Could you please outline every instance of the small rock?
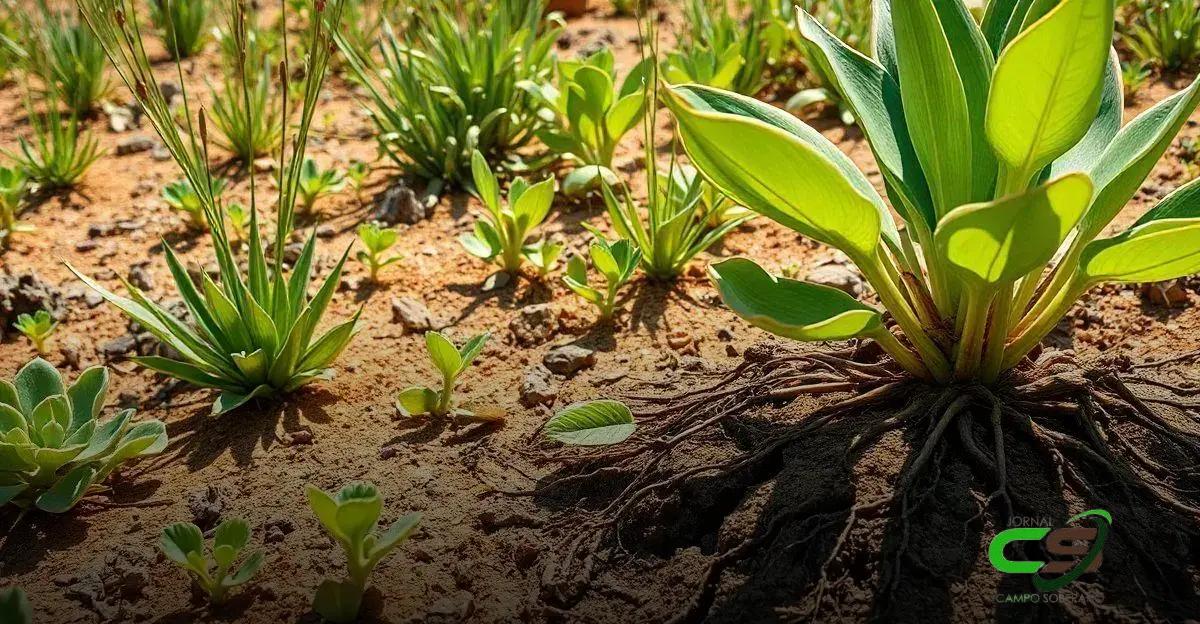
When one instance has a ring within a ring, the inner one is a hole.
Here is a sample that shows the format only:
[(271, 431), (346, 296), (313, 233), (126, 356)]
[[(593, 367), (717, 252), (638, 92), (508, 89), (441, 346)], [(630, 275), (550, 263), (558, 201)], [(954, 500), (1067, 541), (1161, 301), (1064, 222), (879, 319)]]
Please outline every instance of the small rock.
[(727, 327), (722, 327), (717, 331), (716, 336), (720, 341), (724, 342), (728, 342), (733, 341), (734, 335), (731, 329)]
[(105, 359), (110, 360), (117, 359), (136, 350), (138, 345), (135, 335), (126, 334), (103, 344), (100, 347), (100, 353)]
[(481, 292), (489, 292), (506, 287), (511, 282), (512, 278), (508, 272), (504, 271), (497, 271), (488, 276), (484, 281), (481, 287)]
[(1156, 305), (1171, 308), (1186, 306), (1189, 302), (1189, 294), (1181, 279), (1177, 279), (1165, 282), (1149, 283), (1142, 284), (1139, 293), (1142, 298)]
[(165, 80), (159, 83), (159, 88), (164, 100), (165, 100), (169, 103), (177, 96), (182, 95), (182, 89), (178, 84), (170, 80)]
[(228, 507), (228, 493), (225, 488), (214, 485), (209, 485), (193, 490), (188, 494), (187, 505), (195, 524), (203, 530), (214, 527)]
[(358, 291), (362, 288), (365, 278), (361, 276), (351, 275), (343, 275), (340, 280), (339, 286), (339, 290), (354, 292)]
[(736, 357), (740, 355), (739, 351), (735, 346), (731, 344), (726, 344), (726, 352), (727, 356), (732, 357)]
[(862, 296), (864, 289), (864, 282), (860, 275), (848, 266), (837, 263), (830, 263), (818, 267), (809, 272), (805, 278), (806, 281), (839, 289), (854, 297)]
[(263, 541), (267, 544), (275, 544), (283, 541), (286, 536), (294, 531), (294, 524), (290, 519), (284, 518), (273, 518), (267, 522), (264, 526), (265, 531)]
[(160, 162), (164, 162), (172, 159), (173, 157), (171, 153), (164, 145), (157, 144), (151, 152), (150, 157), (155, 161)]
[(301, 446), (312, 445), (314, 438), (312, 432), (308, 430), (301, 429), (291, 433), (288, 436), (288, 446)]
[(145, 135), (136, 135), (123, 139), (117, 143), (116, 150), (116, 154), (120, 156), (149, 151), (155, 148), (157, 142)]
[(393, 322), (401, 323), (406, 332), (418, 332), (436, 329), (438, 325), (433, 318), (432, 314), (424, 303), (416, 298), (406, 296), (393, 298), (392, 303)]
[(533, 407), (539, 405), (550, 405), (557, 399), (558, 391), (554, 386), (552, 373), (543, 365), (538, 364), (527, 369), (520, 388), (520, 401), (527, 407)]
[(86, 253), (94, 250), (100, 245), (97, 241), (90, 239), (76, 243), (75, 248), (76, 252)]
[(536, 304), (522, 307), (518, 312), (518, 316), (509, 322), (509, 328), (517, 343), (524, 346), (532, 346), (544, 343), (553, 336), (558, 326), (558, 319), (551, 304)]
[(87, 231), (89, 238), (95, 239), (93, 238), (107, 237), (113, 235), (116, 231), (116, 225), (109, 223), (98, 223), (96, 224), (90, 224)]
[(61, 341), (59, 348), (60, 352), (63, 356), (64, 364), (75, 370), (81, 370), (81, 364), (82, 358), (81, 353), (83, 345), (79, 339), (73, 336), (68, 337)]
[(413, 224), (420, 222), (429, 216), (429, 210), (418, 200), (414, 191), (402, 181), (398, 181), (386, 191), (376, 204), (372, 215), (372, 219), (388, 224), (394, 224), (398, 223)]
[(128, 280), (130, 284), (144, 291), (150, 291), (154, 289), (154, 282), (151, 273), (143, 266), (135, 266), (129, 271)]
[(328, 239), (333, 238), (336, 234), (336, 230), (333, 226), (326, 224), (322, 224), (316, 230), (315, 235), (321, 239)]
[(680, 330), (669, 333), (666, 338), (668, 346), (675, 350), (681, 351), (687, 348), (693, 344), (693, 339), (690, 333)]
[(543, 363), (547, 369), (557, 374), (570, 376), (582, 369), (588, 368), (594, 365), (596, 360), (594, 351), (577, 345), (564, 345), (550, 350), (543, 359)]

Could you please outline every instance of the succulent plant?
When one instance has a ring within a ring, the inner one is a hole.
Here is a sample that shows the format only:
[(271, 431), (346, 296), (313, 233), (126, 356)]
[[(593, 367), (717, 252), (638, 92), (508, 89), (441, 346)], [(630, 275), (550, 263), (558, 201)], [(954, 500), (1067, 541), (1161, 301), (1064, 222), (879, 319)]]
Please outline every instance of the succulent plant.
[(30, 340), (39, 354), (46, 354), (46, 342), (56, 329), (58, 324), (47, 310), (39, 310), (32, 315), (28, 314), (20, 314), (13, 326)]
[(240, 519), (227, 519), (214, 529), (211, 557), (205, 554), (204, 536), (199, 527), (191, 523), (176, 523), (165, 528), (160, 541), (160, 547), (166, 556), (189, 573), (214, 604), (223, 602), (229, 590), (247, 583), (261, 567), (264, 557), (262, 551), (254, 551), (247, 555), (235, 570), (234, 565), (249, 541), (250, 529), (247, 523)]
[(100, 489), (103, 481), (126, 460), (160, 453), (168, 443), (165, 425), (157, 419), (133, 423), (134, 410), (128, 408), (102, 424), (98, 418), (104, 406), (110, 376), (106, 367), (95, 367), (85, 370), (71, 386), (67, 387), (58, 371), (42, 358), (36, 358), (21, 368), (12, 381), (0, 380), (0, 506), (11, 503), (25, 510), (32, 506), (51, 513), (61, 513), (69, 510), (84, 496)]

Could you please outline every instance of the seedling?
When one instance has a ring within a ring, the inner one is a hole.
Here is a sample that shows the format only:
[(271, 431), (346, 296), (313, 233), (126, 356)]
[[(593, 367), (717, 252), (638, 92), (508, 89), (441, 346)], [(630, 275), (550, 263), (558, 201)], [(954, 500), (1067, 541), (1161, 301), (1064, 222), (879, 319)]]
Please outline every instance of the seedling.
[(323, 170), (319, 169), (315, 160), (309, 158), (304, 161), (301, 169), (298, 187), (302, 213), (311, 214), (318, 199), (327, 195), (341, 191), (346, 186), (345, 174), (333, 169)]
[(540, 89), (547, 105), (555, 114), (556, 126), (539, 132), (539, 139), (554, 151), (593, 172), (593, 183), (587, 186), (598, 189), (602, 169), (611, 170), (615, 149), (622, 137), (641, 121), (645, 100), (643, 84), (646, 78), (645, 61), (632, 69), (621, 84), (620, 89), (614, 92), (616, 73), (612, 51), (605, 48), (582, 60), (574, 61), (558, 60), (558, 88), (548, 84)]
[(575, 255), (568, 261), (567, 272), (563, 279), (567, 286), (578, 295), (598, 307), (602, 321), (611, 319), (615, 311), (618, 292), (631, 280), (641, 260), (641, 252), (630, 241), (622, 239), (612, 243), (598, 237), (589, 247), (589, 254), (598, 273), (604, 278), (605, 284), (603, 290), (589, 283), (586, 261), (580, 255)]
[[(169, 376), (220, 392), (212, 408), (214, 414), (229, 412), (259, 398), (279, 396), (333, 375), (332, 365), (357, 332), (359, 314), (317, 333), (338, 285), (349, 248), (317, 285), (313, 284), (316, 237), (311, 235), (295, 261), (286, 266), (283, 251), (293, 233), (299, 176), (332, 45), (330, 30), (337, 29), (344, 0), (314, 1), (303, 78), (296, 88), (302, 103), (299, 120), (279, 119), (275, 132), (282, 133), (285, 124), (296, 129), (280, 155), (273, 243), (264, 244), (260, 230), (257, 185), (250, 183), (248, 242), (245, 261), (238, 261), (228, 234), (224, 206), (213, 196), (214, 178), (209, 168), (207, 118), (202, 114), (194, 118), (185, 92), (181, 114), (186, 123), (179, 124), (171, 106), (162, 95), (133, 16), (136, 0), (79, 0), (79, 8), (104, 45), (113, 63), (200, 199), (220, 274), (220, 284), (205, 274), (198, 288), (169, 245), (165, 249), (166, 262), (192, 322), (184, 323), (128, 283), (129, 297), (119, 296), (72, 267), (78, 278), (180, 355), (178, 359), (155, 356), (133, 358), (136, 363)], [(247, 63), (246, 2), (230, 2), (230, 32)], [(242, 99), (251, 99), (256, 88), (242, 66), (233, 73), (248, 77), (240, 86)], [(252, 125), (259, 124), (261, 110), (236, 105)], [(280, 75), (290, 75), (286, 58), (280, 68)]]
[(538, 277), (543, 280), (555, 266), (564, 248), (563, 243), (542, 240), (524, 248), (523, 253), (525, 257), (537, 270)]
[(473, 233), (461, 235), (459, 239), (464, 248), (471, 254), (488, 261), (498, 263), (505, 272), (516, 274), (526, 257), (526, 250), (530, 249), (525, 242), (546, 218), (554, 199), (554, 179), (549, 179), (531, 186), (523, 178), (517, 178), (511, 183), (506, 204), (502, 203), (498, 182), (482, 154), (476, 150), (473, 156), (472, 168), (475, 180), (475, 194), (483, 203), (486, 210), (482, 218), (476, 221)]
[[(171, 208), (183, 212), (189, 225), (196, 229), (205, 229), (207, 225), (202, 201), (189, 180), (185, 178), (165, 186), (162, 192), (162, 197)], [(213, 180), (211, 193), (214, 199), (218, 201), (226, 188), (226, 180), (219, 178)]]
[(191, 523), (177, 523), (164, 528), (160, 542), (160, 548), (167, 557), (186, 571), (215, 606), (223, 603), (229, 591), (250, 581), (262, 565), (264, 558), (262, 551), (255, 551), (247, 555), (235, 569), (235, 565), (249, 542), (250, 528), (243, 519), (227, 519), (220, 523), (214, 531), (211, 555), (206, 552), (204, 536), (199, 527)]
[(378, 54), (372, 54), (353, 38), (339, 33), (337, 42), (354, 77), (367, 90), (380, 148), (408, 175), (430, 181), (430, 195), (437, 195), (442, 187), (468, 187), (472, 177), (472, 154), (475, 149), (499, 160), (530, 144), (546, 122), (539, 116), (542, 100), (535, 86), (549, 82), (554, 68), (554, 45), (562, 30), (559, 24), (546, 19), (546, 0), (499, 0), (492, 3), (433, 0), (412, 4), (412, 20), (422, 27), (396, 28), (386, 21), (376, 43)]
[(353, 160), (345, 172), (345, 176), (357, 194), (361, 192), (371, 171), (369, 164), (364, 161), (358, 160)]
[(0, 167), (0, 248), (2, 248), (9, 237), (16, 233), (32, 231), (32, 226), (25, 225), (18, 222), (17, 218), (21, 210), (23, 201), (28, 187), (28, 178), (20, 168), (12, 168)]
[(390, 228), (384, 228), (376, 223), (367, 223), (359, 226), (357, 230), (358, 238), (365, 248), (359, 251), (356, 257), (363, 264), (369, 268), (371, 281), (376, 281), (380, 270), (392, 264), (402, 261), (402, 256), (398, 254), (384, 259), (384, 253), (389, 249), (394, 246), (398, 238), (398, 232)]
[(376, 532), (385, 502), (374, 484), (362, 482), (346, 485), (335, 497), (312, 485), (306, 487), (309, 505), (316, 517), (333, 539), (341, 545), (347, 560), (347, 577), (344, 581), (324, 580), (318, 589), (314, 601), (314, 611), (325, 619), (339, 624), (356, 621), (369, 577), (381, 561), (397, 547), (409, 538), (419, 524), (421, 517), (417, 512), (400, 517), (383, 535)]
[(1189, 66), (1200, 58), (1200, 7), (1192, 0), (1164, 1), (1134, 0), (1129, 8), (1134, 17), (1130, 26), (1121, 34), (1121, 38), (1140, 64), (1151, 65), (1167, 70), (1176, 70)]
[(39, 310), (34, 314), (20, 314), (13, 326), (30, 340), (39, 354), (43, 355), (47, 354), (46, 343), (59, 324), (53, 319), (47, 310)]
[(13, 624), (33, 624), (32, 609), (25, 593), (21, 588), (11, 587), (0, 592), (0, 621)]
[(229, 204), (225, 207), (227, 223), (235, 239), (242, 242), (246, 241), (249, 228), (251, 215), (244, 205), (240, 203), (235, 202)]
[(0, 454), (0, 507), (10, 503), (22, 509), (35, 508), (51, 513), (62, 513), (69, 510), (85, 496), (101, 491), (104, 480), (127, 460), (161, 453), (168, 441), (165, 425), (156, 419), (132, 424), (134, 409), (124, 410), (103, 424), (97, 419), (104, 407), (109, 381), (108, 370), (102, 366), (86, 369), (70, 387), (65, 386), (59, 372), (45, 360), (36, 358), (20, 369), (12, 381), (0, 380), (0, 447), (6, 451)]
[[(479, 334), (467, 341), (460, 350), (449, 339), (439, 332), (430, 331), (425, 334), (426, 348), (435, 367), (442, 375), (442, 386), (440, 390), (419, 386), (411, 387), (401, 391), (397, 398), (396, 405), (401, 414), (410, 417), (428, 416), (442, 418), (449, 416), (456, 411), (453, 395), (458, 379), (471, 365), (480, 354), (490, 337), (490, 333)], [(463, 411), (453, 415), (469, 418), (477, 415)]]
[(197, 54), (201, 51), (205, 42), (206, 26), (210, 11), (209, 0), (152, 0), (150, 3), (152, 23), (162, 32), (166, 49), (176, 59), (188, 58)]

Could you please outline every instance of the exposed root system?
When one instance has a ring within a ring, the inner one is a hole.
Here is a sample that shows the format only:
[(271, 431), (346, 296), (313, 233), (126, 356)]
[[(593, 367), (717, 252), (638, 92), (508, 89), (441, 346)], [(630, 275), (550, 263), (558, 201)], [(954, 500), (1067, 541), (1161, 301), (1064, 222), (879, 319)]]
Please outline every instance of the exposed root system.
[[(1200, 512), (1187, 485), (1200, 475), (1200, 399), (1200, 389), (1188, 380), (1171, 384), (1156, 369), (1195, 360), (1200, 354), (1189, 354), (1155, 363), (1135, 365), (1125, 360), (1080, 364), (1070, 352), (1046, 352), (990, 388), (970, 384), (936, 389), (910, 379), (882, 355), (850, 349), (833, 352), (791, 351), (771, 342), (747, 352), (745, 362), (731, 372), (670, 397), (628, 397), (655, 408), (637, 409), (640, 431), (629, 443), (599, 450), (580, 459), (578, 452), (546, 451), (541, 460), (567, 467), (558, 477), (542, 482), (538, 493), (621, 474), (620, 489), (576, 527), (543, 576), (543, 597), (566, 607), (581, 599), (610, 545), (621, 550), (621, 525), (653, 499), (662, 500), (699, 479), (778, 470), (781, 454), (792, 444), (867, 413), (880, 416), (865, 420), (845, 446), (846, 473), (874, 445), (891, 432), (909, 436), (912, 450), (889, 493), (869, 501), (814, 499), (795, 503), (788, 512), (764, 519), (751, 536), (716, 551), (689, 601), (678, 610), (676, 623), (702, 620), (715, 603), (723, 572), (777, 541), (783, 527), (791, 537), (786, 548), (798, 548), (826, 533), (837, 535), (812, 582), (806, 610), (792, 614), (799, 620), (814, 620), (828, 604), (825, 594), (857, 571), (842, 561), (852, 532), (863, 520), (886, 518), (896, 525), (895, 542), (879, 563), (876, 595), (885, 597), (897, 589), (902, 565), (923, 565), (908, 543), (915, 514), (934, 499), (948, 456), (956, 456), (974, 473), (978, 492), (971, 492), (977, 508), (965, 524), (1001, 526), (1015, 516), (1046, 517), (1046, 508), (1033, 492), (1012, 485), (1014, 453), (1020, 449), (1024, 463), (1042, 467), (1047, 479), (1081, 504), (1098, 507), (1132, 501), (1171, 510), (1185, 526), (1200, 526)], [(753, 413), (780, 408), (801, 397), (824, 397), (824, 404), (785, 425), (760, 432), (734, 456), (710, 462), (676, 462), (682, 446), (721, 426), (729, 427)], [(1155, 556), (1143, 551), (1141, 559), (1152, 562)]]

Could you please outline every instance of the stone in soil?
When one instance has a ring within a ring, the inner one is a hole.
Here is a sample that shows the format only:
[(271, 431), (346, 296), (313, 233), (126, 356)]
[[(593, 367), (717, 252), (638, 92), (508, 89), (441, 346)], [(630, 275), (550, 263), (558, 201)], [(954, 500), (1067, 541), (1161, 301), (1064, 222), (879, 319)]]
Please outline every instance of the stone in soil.
[(415, 192), (404, 181), (398, 181), (385, 191), (383, 195), (376, 203), (372, 218), (386, 224), (394, 224), (398, 223), (411, 224), (417, 223), (428, 217), (430, 211), (418, 200)]
[(864, 293), (864, 281), (855, 271), (845, 264), (837, 263), (830, 263), (815, 268), (806, 275), (805, 280), (812, 283), (833, 287), (843, 291), (852, 296), (858, 297)]
[(192, 521), (203, 530), (207, 530), (216, 526), (229, 506), (228, 501), (230, 494), (227, 489), (221, 486), (211, 484), (193, 490), (188, 494), (187, 505), (192, 517)]
[(523, 346), (533, 346), (544, 343), (553, 336), (558, 327), (558, 317), (551, 304), (536, 304), (526, 306), (520, 309), (517, 317), (510, 321), (509, 328), (516, 343)]
[(550, 370), (541, 364), (536, 364), (526, 370), (520, 389), (520, 397), (522, 404), (528, 407), (533, 407), (539, 405), (552, 405), (559, 395), (553, 375)]
[(596, 360), (594, 351), (577, 345), (566, 345), (552, 348), (543, 359), (543, 363), (547, 369), (554, 373), (569, 376), (594, 365)]
[(156, 147), (157, 143), (154, 139), (144, 135), (137, 135), (120, 140), (117, 144), (115, 153), (119, 156), (129, 155), (152, 150)]
[(392, 298), (392, 308), (393, 322), (400, 323), (406, 332), (413, 333), (437, 329), (441, 326), (435, 319), (429, 309), (422, 301), (410, 296)]

